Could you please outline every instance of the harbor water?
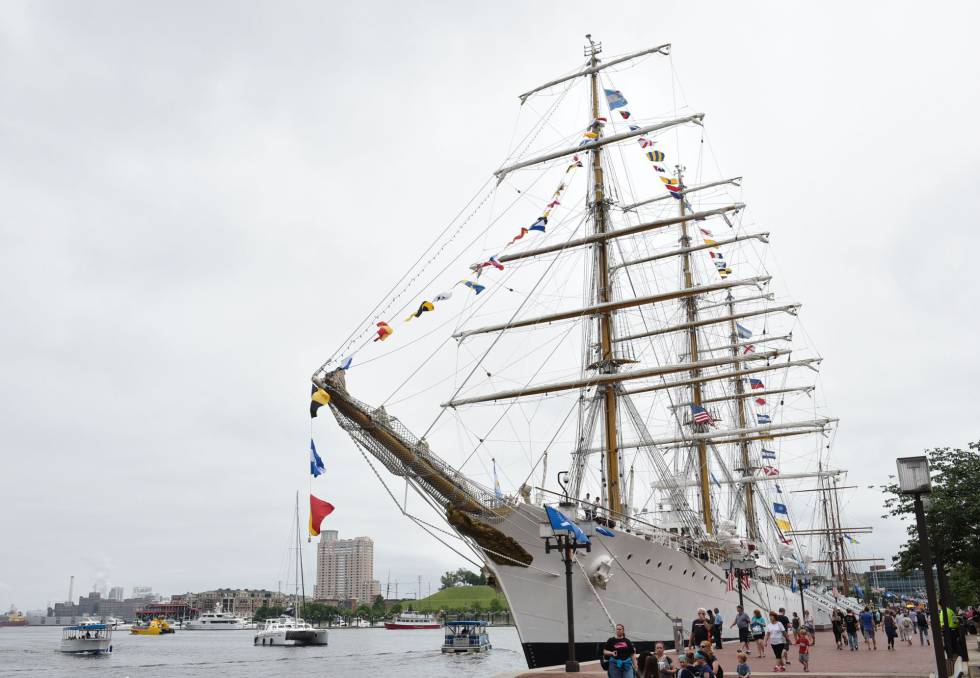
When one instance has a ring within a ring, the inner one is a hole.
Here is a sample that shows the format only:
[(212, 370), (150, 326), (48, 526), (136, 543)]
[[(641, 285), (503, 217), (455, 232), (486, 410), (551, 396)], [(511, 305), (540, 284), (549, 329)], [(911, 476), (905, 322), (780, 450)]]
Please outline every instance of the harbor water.
[(489, 677), (526, 668), (518, 636), (514, 627), (495, 627), (490, 629), (491, 650), (485, 653), (452, 655), (441, 653), (443, 630), (331, 629), (328, 647), (257, 647), (253, 645), (254, 631), (183, 631), (163, 636), (135, 636), (124, 630), (113, 634), (113, 654), (103, 656), (71, 656), (58, 652), (62, 629), (49, 627), (0, 628), (0, 676), (43, 676), (47, 678), (157, 678), (207, 676), (262, 678), (321, 676), (360, 676), (364, 678), (432, 678)]

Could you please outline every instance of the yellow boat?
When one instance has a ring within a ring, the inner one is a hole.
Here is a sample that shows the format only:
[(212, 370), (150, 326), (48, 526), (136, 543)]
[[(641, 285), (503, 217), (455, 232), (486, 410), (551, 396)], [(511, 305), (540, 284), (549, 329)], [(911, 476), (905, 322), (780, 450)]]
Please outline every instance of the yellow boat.
[(160, 635), (174, 632), (173, 628), (165, 621), (160, 619), (153, 619), (145, 626), (134, 626), (131, 630), (131, 634), (140, 635)]

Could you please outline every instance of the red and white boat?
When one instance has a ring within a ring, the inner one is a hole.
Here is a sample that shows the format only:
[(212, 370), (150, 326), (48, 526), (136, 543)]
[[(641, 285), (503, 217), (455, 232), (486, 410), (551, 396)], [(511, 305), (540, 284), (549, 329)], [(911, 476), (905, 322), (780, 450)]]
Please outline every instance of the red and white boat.
[(422, 629), (439, 629), (442, 625), (433, 615), (411, 612), (407, 612), (397, 616), (391, 621), (385, 622), (384, 626), (387, 629), (399, 630)]

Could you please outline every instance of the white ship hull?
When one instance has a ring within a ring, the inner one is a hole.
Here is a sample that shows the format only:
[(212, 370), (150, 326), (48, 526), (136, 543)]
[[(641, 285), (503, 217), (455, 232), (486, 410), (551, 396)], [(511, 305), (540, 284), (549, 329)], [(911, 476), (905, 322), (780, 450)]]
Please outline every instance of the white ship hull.
[(260, 631), (254, 638), (254, 645), (285, 646), (306, 646), (310, 645), (323, 646), (328, 645), (328, 631), (324, 629), (279, 629), (272, 631)]
[(73, 654), (99, 654), (111, 652), (112, 647), (111, 642), (111, 638), (77, 638), (73, 639), (63, 639), (59, 648), (61, 652)]
[[(673, 618), (681, 618), (686, 639), (698, 607), (718, 608), (724, 618), (723, 637), (737, 640), (737, 629), (729, 628), (736, 614), (738, 591), (726, 592), (726, 572), (718, 565), (702, 560), (676, 548), (617, 530), (615, 537), (595, 536), (590, 554), (580, 550), (576, 557), (589, 574), (602, 556), (613, 557), (611, 578), (604, 589), (591, 585), (579, 566), (573, 566), (574, 617), (577, 660), (598, 659), (598, 645), (612, 636), (613, 622), (624, 624), (627, 634), (643, 652), (655, 642), (660, 641), (673, 648), (674, 641)], [(529, 567), (505, 566), (488, 561), (508, 602), (530, 668), (555, 665), (566, 661), (567, 639), (564, 566), (558, 553), (545, 554), (544, 541), (539, 535), (539, 523), (547, 521), (542, 508), (523, 504), (494, 527), (519, 542), (535, 558)], [(796, 611), (802, 617), (800, 594), (780, 585), (753, 580), (749, 589), (743, 592), (746, 610), (751, 614), (755, 608), (764, 613), (784, 607), (789, 617)], [(817, 625), (829, 623), (829, 608), (808, 596), (806, 603)]]
[(193, 620), (185, 621), (182, 626), (182, 630), (199, 631), (245, 630), (247, 627), (246, 621), (238, 620), (204, 621)]

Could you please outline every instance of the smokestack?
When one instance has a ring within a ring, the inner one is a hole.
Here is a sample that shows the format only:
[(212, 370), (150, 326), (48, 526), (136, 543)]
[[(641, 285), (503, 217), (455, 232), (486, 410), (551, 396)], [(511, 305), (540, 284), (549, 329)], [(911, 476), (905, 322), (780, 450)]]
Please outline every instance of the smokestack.
[(70, 576), (70, 580), (68, 596), (68, 603), (69, 605), (73, 604), (73, 595), (74, 575)]

